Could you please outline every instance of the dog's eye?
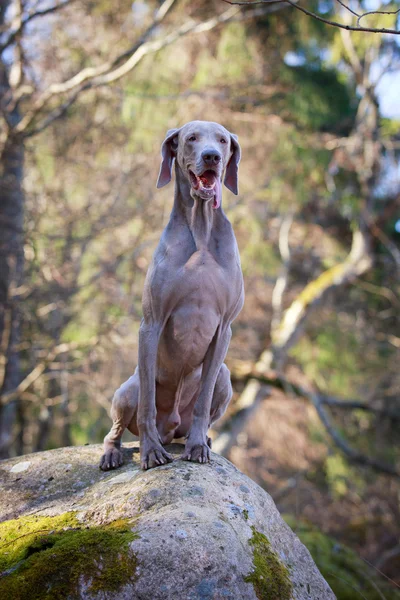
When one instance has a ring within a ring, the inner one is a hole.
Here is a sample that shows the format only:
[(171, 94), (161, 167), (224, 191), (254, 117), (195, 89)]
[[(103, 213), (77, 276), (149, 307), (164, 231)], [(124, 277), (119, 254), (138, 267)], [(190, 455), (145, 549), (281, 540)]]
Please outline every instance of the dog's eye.
[(222, 144), (226, 144), (227, 142), (228, 141), (224, 138), (221, 138), (220, 141)]
[(188, 140), (188, 141), (192, 142), (196, 141), (196, 137), (197, 136), (193, 135), (189, 137)]

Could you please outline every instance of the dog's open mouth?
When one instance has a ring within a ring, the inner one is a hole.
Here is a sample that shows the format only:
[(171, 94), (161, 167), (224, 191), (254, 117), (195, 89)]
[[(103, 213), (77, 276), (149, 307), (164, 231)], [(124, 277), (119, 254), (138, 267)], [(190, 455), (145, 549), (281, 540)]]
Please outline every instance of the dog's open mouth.
[(198, 195), (204, 200), (208, 200), (213, 199), (213, 208), (215, 209), (220, 206), (221, 198), (221, 183), (217, 174), (212, 170), (207, 170), (197, 177), (190, 169), (189, 171), (192, 189), (194, 189)]

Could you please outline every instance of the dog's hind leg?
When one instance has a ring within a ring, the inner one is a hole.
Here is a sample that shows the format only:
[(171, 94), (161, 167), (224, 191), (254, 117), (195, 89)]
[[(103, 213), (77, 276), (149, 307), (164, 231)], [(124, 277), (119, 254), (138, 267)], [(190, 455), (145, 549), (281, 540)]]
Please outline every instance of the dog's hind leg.
[(115, 392), (112, 402), (111, 413), (113, 424), (111, 429), (104, 440), (104, 453), (100, 461), (100, 468), (104, 471), (120, 467), (123, 463), (123, 455), (121, 451), (121, 437), (126, 428), (136, 435), (138, 434), (136, 423), (137, 410), (139, 393), (139, 379), (137, 369), (134, 374)]

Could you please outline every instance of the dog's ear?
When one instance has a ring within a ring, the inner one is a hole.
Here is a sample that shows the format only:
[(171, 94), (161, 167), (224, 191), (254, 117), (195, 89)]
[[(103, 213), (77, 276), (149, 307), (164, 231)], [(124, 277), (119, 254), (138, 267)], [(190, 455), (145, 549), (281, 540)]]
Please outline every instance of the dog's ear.
[(236, 195), (238, 194), (238, 166), (240, 161), (241, 155), (241, 151), (237, 136), (234, 134), (230, 134), (230, 144), (232, 153), (227, 165), (225, 174), (224, 183), (226, 187)]
[(172, 129), (167, 132), (167, 134), (161, 148), (162, 160), (160, 170), (157, 182), (157, 188), (160, 188), (166, 185), (171, 181), (172, 175), (172, 167), (174, 159), (175, 159), (178, 146), (178, 136), (180, 129)]

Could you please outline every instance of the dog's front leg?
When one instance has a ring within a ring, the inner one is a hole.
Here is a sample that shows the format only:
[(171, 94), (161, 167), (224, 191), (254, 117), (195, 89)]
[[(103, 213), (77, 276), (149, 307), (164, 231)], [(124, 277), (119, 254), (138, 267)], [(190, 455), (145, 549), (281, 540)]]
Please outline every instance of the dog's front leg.
[(157, 352), (161, 329), (158, 324), (146, 324), (143, 320), (139, 332), (139, 374), (140, 384), (137, 425), (139, 430), (140, 446), (141, 468), (146, 469), (172, 461), (172, 456), (165, 451), (161, 443), (156, 426), (156, 368)]
[(207, 440), (207, 432), (210, 421), (210, 416), (213, 392), (220, 369), (224, 361), (229, 345), (231, 338), (231, 329), (229, 325), (224, 328), (219, 328), (216, 333), (209, 347), (203, 363), (202, 379), (200, 392), (194, 407), (192, 424), (186, 444), (183, 459), (203, 463), (210, 461), (210, 450)]

